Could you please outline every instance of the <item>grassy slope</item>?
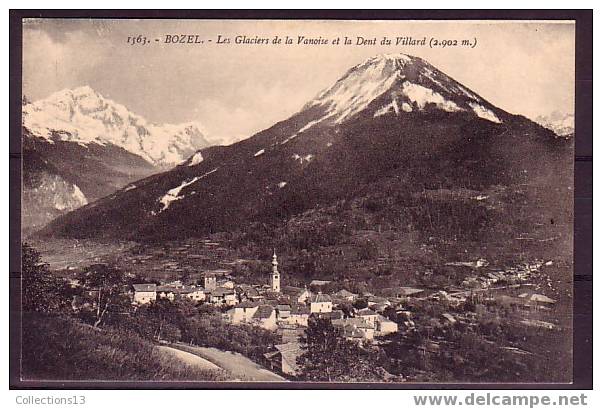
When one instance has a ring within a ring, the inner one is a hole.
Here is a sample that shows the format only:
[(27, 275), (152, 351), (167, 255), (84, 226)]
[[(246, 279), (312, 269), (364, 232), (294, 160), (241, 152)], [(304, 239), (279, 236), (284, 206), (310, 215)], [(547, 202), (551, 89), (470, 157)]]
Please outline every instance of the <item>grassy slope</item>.
[(221, 372), (205, 370), (186, 365), (176, 358), (163, 353), (151, 343), (131, 333), (112, 330), (98, 330), (70, 319), (44, 316), (24, 316), (23, 327), (22, 378), (28, 380), (121, 380), (134, 381), (139, 380), (162, 381), (178, 380), (195, 381), (215, 381), (226, 380)]

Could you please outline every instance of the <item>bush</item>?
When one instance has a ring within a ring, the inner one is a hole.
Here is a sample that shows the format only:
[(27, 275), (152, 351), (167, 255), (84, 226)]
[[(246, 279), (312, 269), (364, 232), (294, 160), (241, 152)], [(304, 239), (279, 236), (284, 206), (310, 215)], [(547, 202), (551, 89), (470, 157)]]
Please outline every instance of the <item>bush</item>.
[(362, 261), (366, 261), (373, 260), (377, 258), (379, 254), (379, 250), (377, 244), (370, 240), (368, 240), (360, 244), (358, 251), (358, 259)]
[(240, 353), (254, 361), (258, 362), (264, 359), (263, 355), (271, 350), (275, 344), (279, 343), (279, 338), (275, 333), (262, 328), (249, 325), (234, 325), (224, 322), (220, 314), (216, 313), (202, 316), (192, 317), (187, 320), (181, 327), (183, 336), (182, 337), (182, 342), (192, 342), (197, 345), (216, 348)]

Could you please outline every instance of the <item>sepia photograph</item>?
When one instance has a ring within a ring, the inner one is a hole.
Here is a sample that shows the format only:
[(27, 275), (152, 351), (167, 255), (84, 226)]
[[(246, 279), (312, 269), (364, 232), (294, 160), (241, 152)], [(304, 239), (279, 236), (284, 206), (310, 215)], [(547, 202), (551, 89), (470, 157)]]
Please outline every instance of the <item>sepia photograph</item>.
[(574, 380), (574, 313), (576, 20), (435, 20), (108, 18), (23, 18), (21, 38), (21, 148), (19, 305), (10, 312), (19, 319), (18, 377), (23, 386), (30, 382), (119, 382), (202, 383), (204, 387), (244, 384), (270, 388), (327, 384), (430, 385), (459, 384), (572, 384)]

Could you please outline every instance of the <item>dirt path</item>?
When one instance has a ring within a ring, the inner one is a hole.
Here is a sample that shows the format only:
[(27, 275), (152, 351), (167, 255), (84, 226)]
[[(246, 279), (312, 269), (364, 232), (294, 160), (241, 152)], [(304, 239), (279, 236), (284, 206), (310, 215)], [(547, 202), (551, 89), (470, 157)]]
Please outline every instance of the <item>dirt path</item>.
[(284, 382), (288, 380), (270, 371), (257, 364), (241, 354), (227, 351), (223, 351), (215, 348), (192, 346), (184, 344), (177, 344), (173, 346), (194, 355), (211, 362), (229, 373), (237, 380), (244, 381), (279, 382)]
[(221, 368), (213, 363), (199, 356), (189, 352), (167, 346), (157, 346), (160, 350), (175, 357), (185, 363), (189, 365), (197, 367), (201, 369), (214, 370), (221, 370)]

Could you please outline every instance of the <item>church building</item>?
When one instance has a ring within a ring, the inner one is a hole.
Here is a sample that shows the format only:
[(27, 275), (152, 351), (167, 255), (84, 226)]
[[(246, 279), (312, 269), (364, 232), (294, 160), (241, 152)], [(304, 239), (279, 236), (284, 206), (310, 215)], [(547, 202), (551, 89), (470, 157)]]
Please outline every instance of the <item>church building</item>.
[(270, 282), (271, 290), (274, 292), (280, 292), (281, 288), (280, 283), (280, 274), (278, 270), (278, 264), (277, 257), (275, 251), (274, 252), (272, 262), (272, 272), (270, 278)]

